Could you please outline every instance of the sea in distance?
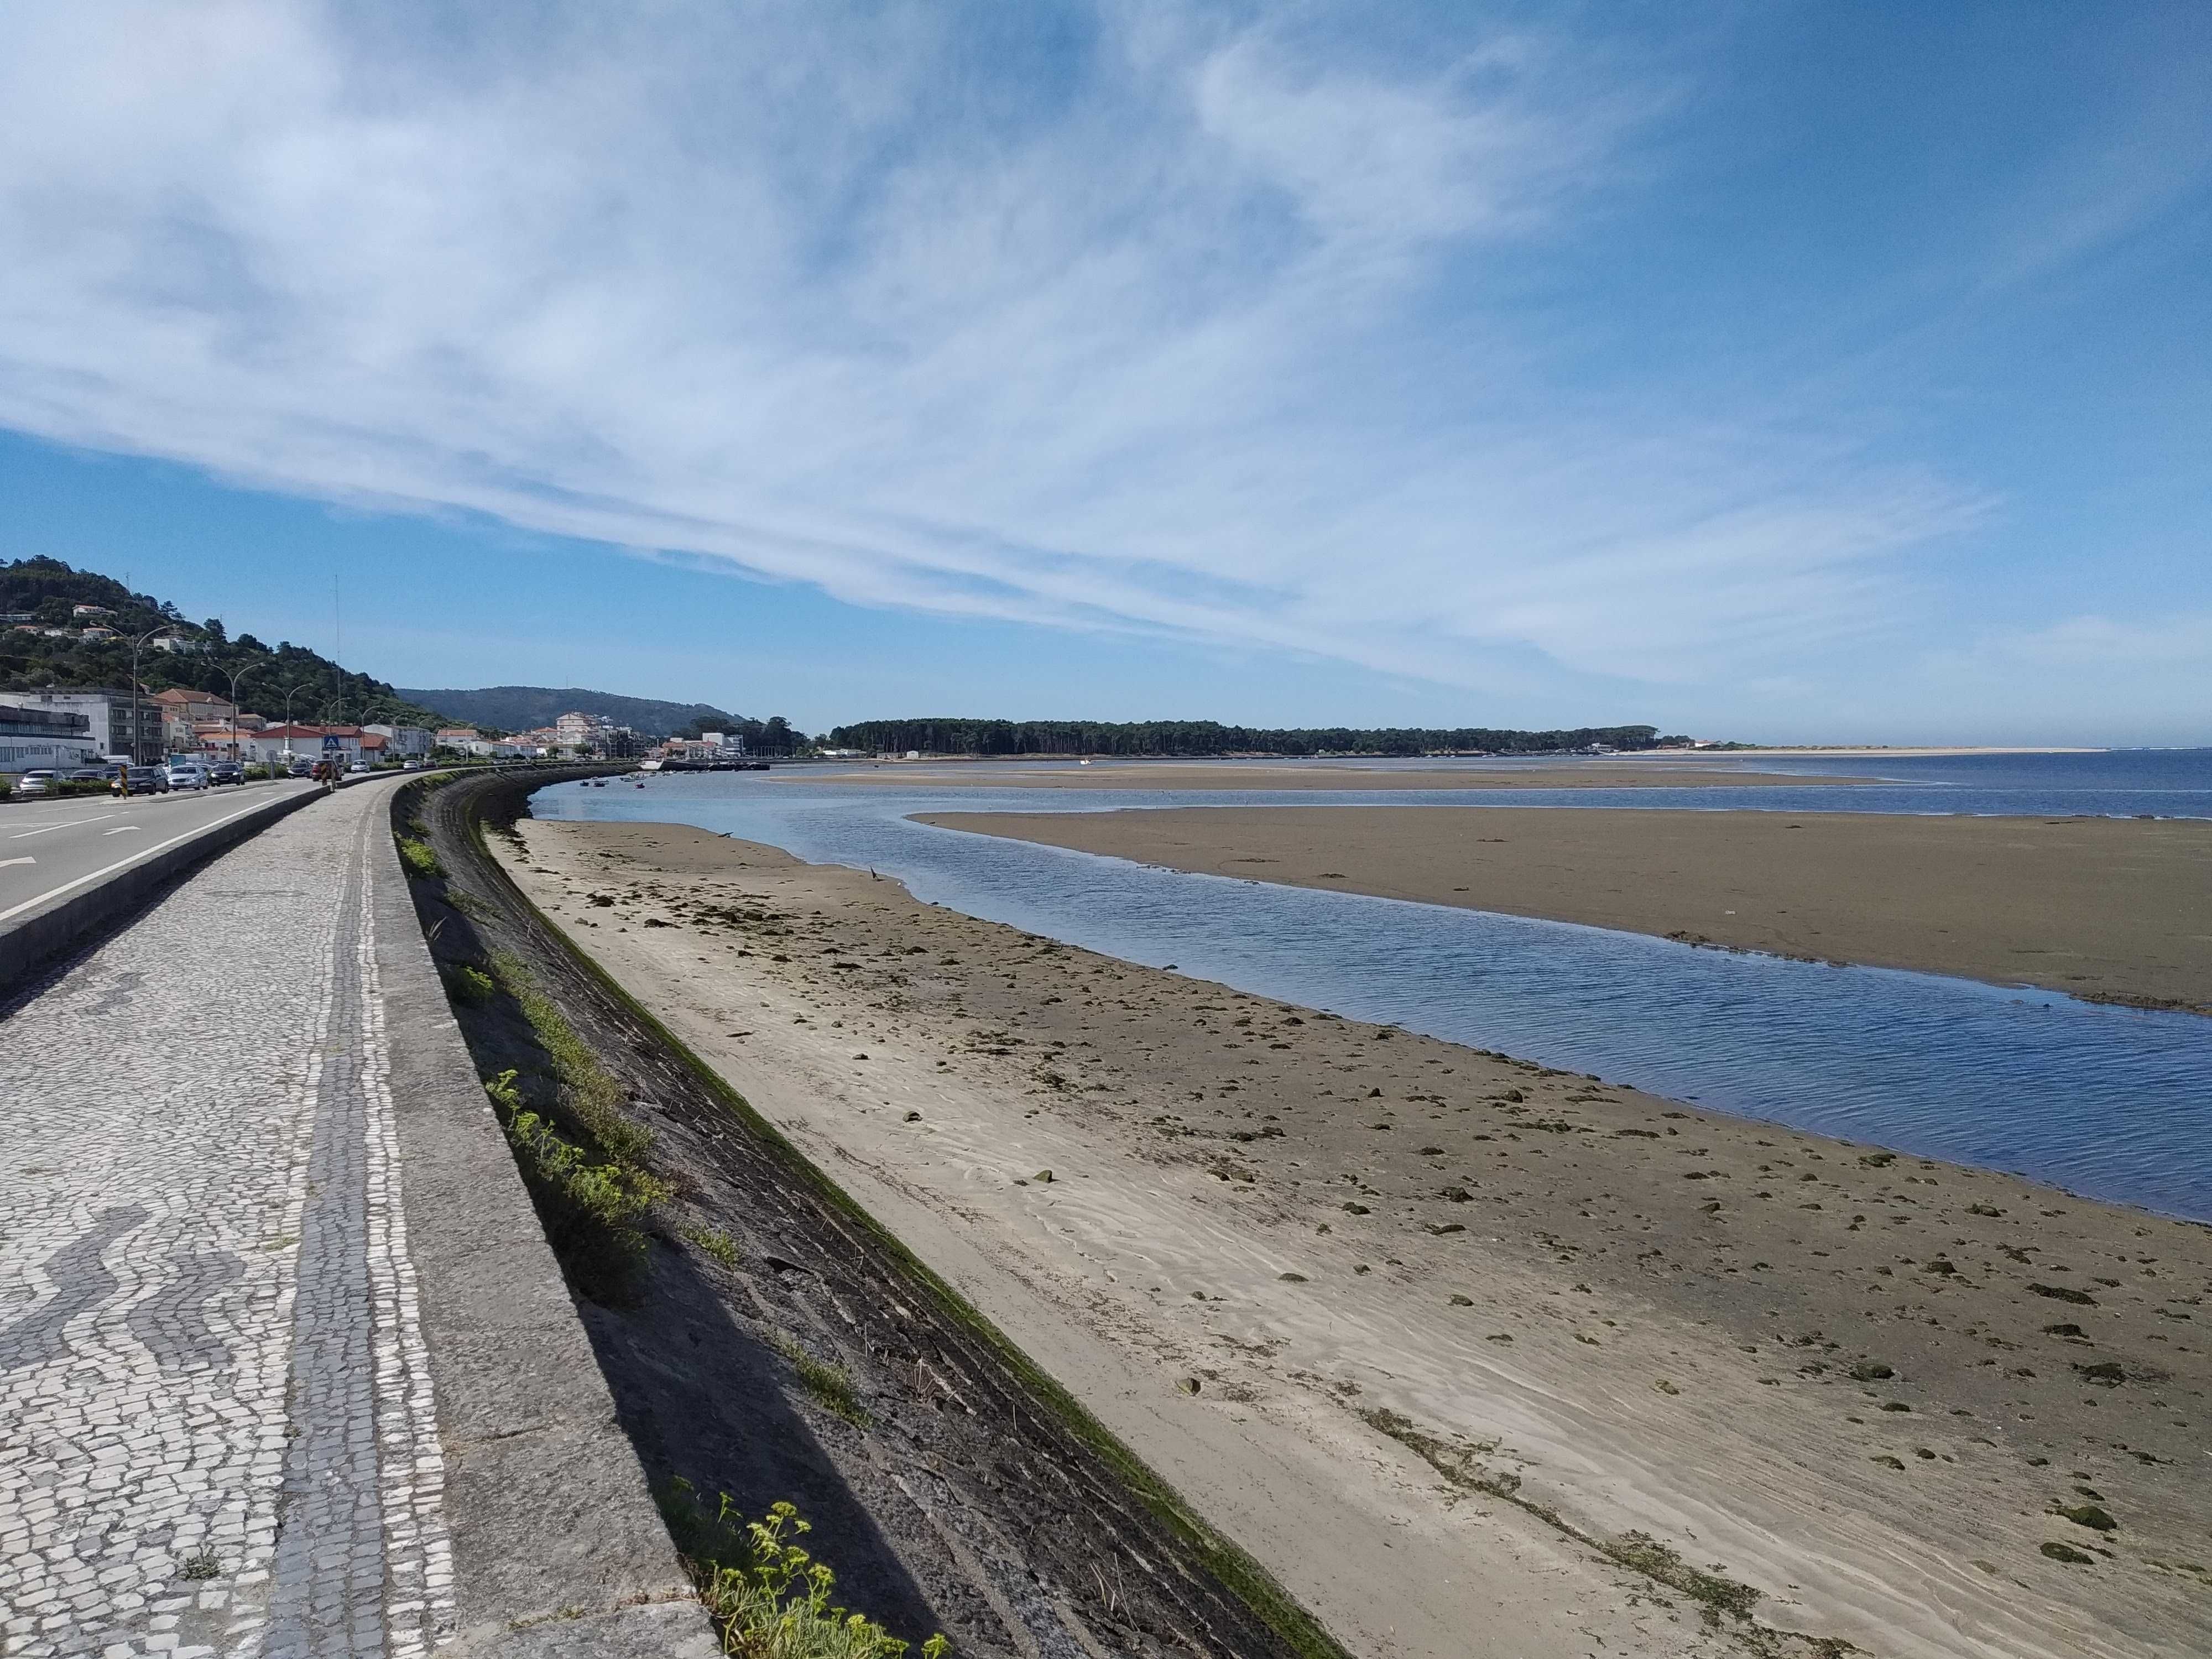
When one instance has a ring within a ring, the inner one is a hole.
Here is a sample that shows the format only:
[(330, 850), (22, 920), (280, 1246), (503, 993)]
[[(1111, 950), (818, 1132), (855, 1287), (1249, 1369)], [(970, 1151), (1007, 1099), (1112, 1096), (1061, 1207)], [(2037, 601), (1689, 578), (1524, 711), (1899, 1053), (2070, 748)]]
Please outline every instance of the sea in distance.
[[(2027, 1176), (2089, 1196), (2212, 1222), (2212, 1019), (2087, 1004), (2054, 993), (1912, 973), (1700, 950), (1644, 934), (1194, 873), (915, 823), (912, 814), (973, 810), (1079, 811), (1216, 804), (1556, 806), (2212, 817), (2212, 750), (2039, 756), (1728, 757), (1747, 773), (1740, 788), (1262, 791), (986, 789), (917, 773), (910, 783), (801, 782), (804, 773), (671, 775), (600, 788), (552, 785), (532, 799), (538, 817), (683, 823), (899, 879), (920, 899), (1099, 952), (1270, 997), (1583, 1073), (1729, 1113)], [(1760, 769), (1880, 779), (1837, 787), (1760, 786)]]

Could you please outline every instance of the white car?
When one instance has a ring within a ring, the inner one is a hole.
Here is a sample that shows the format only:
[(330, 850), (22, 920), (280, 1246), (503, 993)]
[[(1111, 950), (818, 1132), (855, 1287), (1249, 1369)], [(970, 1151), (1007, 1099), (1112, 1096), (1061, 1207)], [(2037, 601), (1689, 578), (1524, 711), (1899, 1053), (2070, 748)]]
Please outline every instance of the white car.
[(22, 774), (14, 785), (14, 793), (20, 797), (47, 796), (57, 793), (57, 774), (52, 769), (36, 769)]
[(167, 769), (167, 781), (170, 790), (190, 789), (204, 789), (210, 786), (210, 775), (204, 766), (196, 762), (171, 762)]

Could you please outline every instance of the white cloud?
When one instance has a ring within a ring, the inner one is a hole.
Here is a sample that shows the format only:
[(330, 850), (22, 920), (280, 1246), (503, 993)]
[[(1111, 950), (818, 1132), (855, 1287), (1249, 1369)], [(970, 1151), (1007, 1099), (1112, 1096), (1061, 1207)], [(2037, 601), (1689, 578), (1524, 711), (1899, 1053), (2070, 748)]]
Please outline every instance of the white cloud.
[(1328, 655), (1449, 682), (1480, 683), (1518, 652), (1587, 672), (1662, 680), (1756, 670), (1881, 626), (1905, 592), (1898, 556), (1972, 521), (1978, 500), (1935, 479), (1874, 469), (1784, 411), (1747, 403), (1700, 417), (1555, 386), (1542, 340), (1490, 294), (1486, 260), (1601, 213), (1650, 96), (1617, 87), (1558, 41), (1474, 40), (1440, 70), (1176, 13), (1097, 21), (1096, 45), (1073, 59), (993, 61), (933, 7), (848, 15), (814, 7), (362, 15), (311, 4), (11, 8), (0, 29), (0, 422), (64, 441), (179, 459), (256, 483), (335, 498), (483, 511), (532, 528), (720, 558), (860, 601), (1093, 627), (1155, 629)]
[(1983, 644), (1984, 655), (2034, 666), (2069, 670), (2091, 669), (2160, 673), (2187, 665), (2212, 669), (2212, 611), (2177, 614), (2146, 622), (2123, 621), (2094, 613), (2075, 616), (2044, 627), (1994, 635)]

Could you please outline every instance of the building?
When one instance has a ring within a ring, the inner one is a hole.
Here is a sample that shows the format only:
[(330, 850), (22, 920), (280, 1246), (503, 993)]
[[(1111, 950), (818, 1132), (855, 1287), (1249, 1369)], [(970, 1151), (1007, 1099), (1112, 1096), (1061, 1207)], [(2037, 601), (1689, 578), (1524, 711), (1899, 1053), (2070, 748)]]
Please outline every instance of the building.
[(252, 757), (246, 741), (263, 723), (248, 717), (235, 726), (216, 724), (198, 724), (192, 728), (191, 740), (183, 752), (195, 752), (244, 761)]
[(553, 741), (558, 744), (580, 748), (588, 746), (612, 724), (605, 718), (580, 712), (568, 712), (558, 716), (553, 726)]
[(198, 747), (195, 740), (195, 728), (210, 725), (228, 726), (236, 714), (234, 705), (217, 695), (174, 687), (153, 695), (152, 700), (162, 711), (164, 749), (170, 753), (182, 752)]
[(16, 773), (35, 769), (64, 769), (97, 763), (102, 753), (93, 732), (89, 718), (84, 714), (0, 704), (0, 772)]
[(364, 732), (379, 736), (384, 739), (384, 752), (388, 756), (402, 757), (416, 757), (428, 756), (434, 745), (434, 734), (426, 728), (372, 723), (363, 726)]
[(158, 652), (176, 654), (204, 654), (210, 649), (210, 641), (204, 639), (187, 638), (172, 635), (159, 636), (151, 641), (152, 648)]
[(128, 690), (106, 688), (48, 688), (41, 690), (9, 692), (9, 701), (24, 707), (58, 713), (72, 713), (86, 715), (94, 744), (104, 744), (101, 754), (149, 763), (164, 753), (161, 706), (149, 696), (136, 699), (137, 730), (133, 742), (133, 695)]
[(114, 614), (111, 608), (90, 603), (79, 603), (73, 605), (71, 613), (74, 619), (82, 619), (108, 617)]
[(480, 735), (475, 728), (464, 726), (438, 728), (433, 734), (434, 746), (465, 750), (468, 745), (479, 740)]
[(256, 731), (240, 731), (240, 740), (250, 760), (261, 763), (282, 763), (292, 757), (304, 757), (313, 762), (331, 755), (349, 766), (362, 755), (362, 728), (349, 726), (279, 725)]
[(166, 709), (175, 711), (187, 725), (200, 723), (228, 723), (236, 714), (236, 706), (219, 694), (184, 688), (173, 688), (152, 695), (152, 699)]

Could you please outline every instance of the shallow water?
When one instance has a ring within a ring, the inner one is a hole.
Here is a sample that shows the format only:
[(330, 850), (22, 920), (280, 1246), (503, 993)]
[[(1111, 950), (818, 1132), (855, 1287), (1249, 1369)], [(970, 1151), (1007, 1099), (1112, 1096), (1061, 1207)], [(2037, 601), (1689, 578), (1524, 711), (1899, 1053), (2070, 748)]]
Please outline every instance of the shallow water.
[[(663, 776), (644, 787), (556, 785), (532, 798), (538, 817), (684, 823), (782, 848), (807, 860), (872, 868), (903, 882), (918, 898), (1114, 956), (1277, 999), (1528, 1058), (1729, 1112), (2044, 1180), (2087, 1195), (2212, 1221), (2212, 1019), (2085, 1005), (2058, 994), (1885, 969), (1841, 968), (1689, 947), (1642, 935), (1443, 907), (1188, 873), (911, 823), (910, 814), (986, 808), (1054, 811), (1211, 804), (1692, 805), (1760, 810), (1926, 810), (1929, 786), (1899, 786), (1918, 805), (1874, 805), (1887, 787), (1759, 788), (1708, 790), (1322, 793), (1058, 792), (836, 786), (727, 774)], [(2046, 784), (2000, 790), (1938, 784), (1951, 810), (2060, 811), (2026, 803), (2051, 793)]]

